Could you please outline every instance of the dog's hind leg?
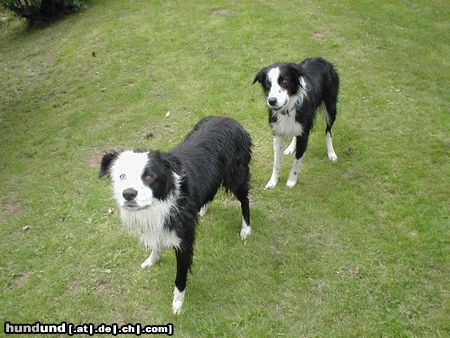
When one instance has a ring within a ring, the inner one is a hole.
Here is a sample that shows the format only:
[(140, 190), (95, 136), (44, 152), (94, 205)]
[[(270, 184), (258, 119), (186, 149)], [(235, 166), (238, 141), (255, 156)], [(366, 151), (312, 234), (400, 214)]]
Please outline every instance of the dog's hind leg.
[(238, 192), (237, 197), (239, 200), (241, 204), (242, 218), (242, 225), (240, 233), (240, 236), (241, 240), (245, 241), (251, 233), (250, 216), (249, 201), (248, 196), (248, 192)]
[(328, 96), (324, 100), (326, 109), (325, 116), (327, 126), (325, 131), (326, 137), (327, 152), (329, 160), (336, 162), (338, 158), (333, 147), (331, 129), (335, 121), (337, 112), (336, 106), (337, 100), (337, 92), (333, 92), (328, 94)]
[(158, 248), (153, 248), (151, 253), (149, 257), (141, 264), (141, 268), (143, 269), (151, 266), (158, 262), (160, 258), (160, 249)]
[(328, 158), (333, 162), (335, 162), (339, 159), (338, 158), (333, 147), (331, 132), (331, 130), (327, 130), (329, 131), (326, 131), (326, 141)]
[(234, 174), (224, 187), (226, 188), (234, 194), (239, 201), (241, 205), (242, 219), (242, 224), (240, 233), (240, 237), (243, 241), (247, 239), (251, 232), (250, 217), (249, 198), (248, 200), (249, 182), (250, 177), (249, 168), (249, 159), (241, 158), (235, 165)]
[(284, 155), (290, 155), (294, 153), (296, 148), (296, 139), (295, 135), (292, 139), (291, 143), (289, 145), (284, 151)]

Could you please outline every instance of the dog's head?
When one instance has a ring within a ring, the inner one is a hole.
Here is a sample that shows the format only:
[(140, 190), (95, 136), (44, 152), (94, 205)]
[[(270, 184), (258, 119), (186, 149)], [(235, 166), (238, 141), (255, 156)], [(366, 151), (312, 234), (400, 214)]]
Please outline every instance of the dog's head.
[(108, 175), (110, 176), (115, 198), (119, 206), (128, 210), (133, 211), (144, 209), (152, 205), (155, 200), (164, 200), (172, 194), (176, 190), (177, 177), (171, 165), (171, 161), (163, 154), (158, 152), (123, 151), (107, 153), (103, 156), (100, 167), (99, 178)]
[(297, 100), (296, 96), (304, 84), (302, 80), (302, 72), (300, 67), (293, 63), (278, 62), (261, 69), (255, 76), (253, 83), (258, 82), (261, 84), (267, 97), (266, 102), (267, 106), (273, 111), (278, 112), (285, 113), (286, 109), (293, 100)]

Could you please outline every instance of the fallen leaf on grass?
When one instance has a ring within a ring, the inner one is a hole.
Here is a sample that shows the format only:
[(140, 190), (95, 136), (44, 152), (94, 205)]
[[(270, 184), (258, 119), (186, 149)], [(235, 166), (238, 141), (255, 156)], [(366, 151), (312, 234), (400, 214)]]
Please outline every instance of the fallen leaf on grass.
[(114, 208), (108, 208), (107, 211), (103, 216), (109, 216), (115, 213), (116, 211), (116, 209)]

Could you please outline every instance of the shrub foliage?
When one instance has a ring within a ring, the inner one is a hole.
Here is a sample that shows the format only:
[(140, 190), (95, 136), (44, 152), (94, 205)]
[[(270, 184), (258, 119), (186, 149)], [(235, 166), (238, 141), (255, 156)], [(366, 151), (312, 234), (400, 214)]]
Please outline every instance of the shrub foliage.
[(0, 4), (3, 5), (6, 9), (10, 10), (20, 17), (26, 19), (29, 24), (46, 23), (57, 17), (64, 15), (69, 14), (78, 10), (84, 5), (85, 1), (83, 0), (0, 0)]

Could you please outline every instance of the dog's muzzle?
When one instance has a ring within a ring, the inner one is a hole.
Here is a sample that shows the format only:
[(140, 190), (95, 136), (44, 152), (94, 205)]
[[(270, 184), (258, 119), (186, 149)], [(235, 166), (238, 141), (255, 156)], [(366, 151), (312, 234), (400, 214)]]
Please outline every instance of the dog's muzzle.
[(286, 107), (287, 103), (288, 102), (286, 102), (281, 105), (276, 104), (278, 103), (278, 102), (277, 98), (273, 97), (269, 97), (267, 100), (267, 104), (269, 108), (273, 111), (278, 113), (278, 112), (284, 115), (286, 114), (286, 111), (283, 109)]

